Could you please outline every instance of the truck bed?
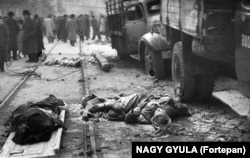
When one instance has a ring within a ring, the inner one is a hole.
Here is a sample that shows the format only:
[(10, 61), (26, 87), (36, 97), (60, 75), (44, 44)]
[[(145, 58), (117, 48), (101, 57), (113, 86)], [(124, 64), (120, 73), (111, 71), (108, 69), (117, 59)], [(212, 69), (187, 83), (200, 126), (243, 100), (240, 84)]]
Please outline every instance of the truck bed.
[[(205, 53), (199, 54), (202, 55), (206, 55), (205, 57), (213, 60), (226, 61), (233, 60), (233, 39), (234, 35), (232, 31), (233, 29), (233, 24), (232, 20), (234, 17), (236, 9), (236, 2), (232, 0), (199, 0), (201, 1), (193, 0), (182, 0), (178, 1), (174, 0), (162, 0), (162, 23), (167, 26), (180, 31), (189, 35), (197, 39), (197, 40), (202, 43), (198, 43), (198, 47), (204, 47)], [(197, 50), (198, 53), (201, 50)], [(200, 55), (195, 53), (195, 51), (193, 52), (197, 55)], [(232, 47), (227, 46), (232, 46)]]

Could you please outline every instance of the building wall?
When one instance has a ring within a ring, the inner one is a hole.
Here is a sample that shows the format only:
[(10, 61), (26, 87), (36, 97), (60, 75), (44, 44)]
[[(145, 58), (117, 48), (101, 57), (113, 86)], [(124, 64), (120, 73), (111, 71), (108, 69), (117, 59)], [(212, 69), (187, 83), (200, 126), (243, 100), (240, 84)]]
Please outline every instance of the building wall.
[(101, 13), (105, 14), (106, 13), (105, 6), (105, 0), (0, 0), (0, 15), (4, 15), (5, 17), (9, 11), (13, 11), (18, 16), (22, 16), (22, 12), (25, 8), (26, 9), (30, 10), (33, 14), (37, 13), (38, 14), (45, 17), (49, 15), (49, 14), (58, 15), (56, 16), (67, 14), (73, 14), (77, 15), (82, 14), (90, 14), (92, 11), (95, 15), (99, 15)]
[(6, 16), (9, 11), (13, 11), (18, 17), (21, 16), (24, 9), (28, 9), (32, 14), (38, 14), (42, 16), (46, 16), (49, 14), (55, 14), (56, 9), (53, 5), (53, 1), (49, 0), (0, 0), (0, 15), (5, 16)]
[(92, 12), (96, 15), (99, 15), (101, 13), (105, 14), (106, 13), (105, 6), (105, 1), (103, 0), (62, 0), (62, 5), (65, 10), (66, 13), (69, 14), (77, 14), (75, 15), (84, 14), (90, 14), (88, 13)]

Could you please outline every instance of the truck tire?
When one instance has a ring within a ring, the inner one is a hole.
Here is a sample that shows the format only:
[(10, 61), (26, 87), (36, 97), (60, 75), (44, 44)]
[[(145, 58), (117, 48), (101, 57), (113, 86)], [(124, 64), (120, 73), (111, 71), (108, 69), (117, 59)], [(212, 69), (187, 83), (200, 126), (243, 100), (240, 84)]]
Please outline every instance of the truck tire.
[(212, 74), (208, 74), (198, 75), (197, 78), (196, 94), (195, 99), (197, 101), (205, 101), (210, 99), (211, 98), (214, 86), (215, 77), (215, 73), (210, 73)]
[(165, 78), (166, 77), (166, 73), (165, 69), (164, 60), (163, 61), (161, 52), (155, 52), (148, 48), (148, 46), (146, 46), (145, 49), (144, 59), (145, 67), (146, 72), (149, 77), (153, 79), (157, 79), (161, 80)]
[(239, 87), (239, 88), (242, 93), (249, 98), (250, 98), (250, 82), (245, 81), (239, 78), (237, 79)]
[[(196, 82), (195, 75), (189, 73), (187, 69), (189, 67), (190, 67), (191, 62), (187, 60), (184, 61), (184, 54), (183, 49), (182, 42), (177, 42), (174, 46), (172, 56), (172, 75), (173, 85), (174, 91), (176, 96), (180, 97), (181, 101), (184, 102), (189, 102), (193, 101), (196, 89)], [(190, 53), (186, 55), (191, 55)]]
[(119, 37), (117, 43), (118, 44), (117, 48), (118, 46), (117, 51), (117, 55), (119, 60), (127, 60), (129, 58), (130, 54), (125, 54), (129, 52), (126, 52), (127, 50), (125, 46), (126, 43), (125, 43), (121, 37)]

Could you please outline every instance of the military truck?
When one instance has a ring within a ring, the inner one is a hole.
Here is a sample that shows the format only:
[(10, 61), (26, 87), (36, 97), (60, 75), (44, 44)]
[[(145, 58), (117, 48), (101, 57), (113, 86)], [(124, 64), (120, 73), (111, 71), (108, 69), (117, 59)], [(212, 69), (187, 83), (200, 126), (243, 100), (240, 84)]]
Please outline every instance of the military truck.
[[(165, 28), (166, 44), (164, 48), (166, 51), (171, 52), (171, 62), (173, 86), (176, 96), (179, 96), (182, 102), (199, 101), (210, 99), (214, 88), (215, 74), (217, 71), (219, 65), (227, 65), (228, 68), (235, 68), (239, 85), (239, 89), (245, 96), (250, 97), (250, 56), (249, 52), (250, 46), (250, 34), (249, 30), (250, 18), (250, 2), (246, 0), (237, 1), (233, 0), (161, 0), (161, 11), (160, 15), (161, 23)], [(215, 96), (225, 102), (236, 99), (237, 97), (233, 99), (229, 97), (237, 95), (240, 99), (242, 95), (235, 91), (230, 91), (223, 100), (223, 93), (216, 94)], [(242, 115), (246, 115), (250, 116), (250, 111), (248, 112), (248, 108), (250, 100), (248, 99), (243, 103), (247, 108), (238, 108)], [(161, 50), (163, 46), (158, 46), (159, 48), (155, 45), (156, 50)], [(240, 105), (234, 105), (231, 103), (232, 107)], [(159, 42), (159, 38), (154, 40)], [(241, 102), (237, 102), (236, 104), (241, 104)]]
[[(152, 31), (152, 28), (158, 29), (158, 26), (160, 26), (160, 0), (108, 0), (106, 3), (106, 7), (108, 18), (108, 23), (111, 35), (111, 39), (112, 47), (116, 49), (118, 53), (119, 58), (122, 59), (126, 58), (128, 56), (135, 54), (133, 57), (140, 61), (143, 65), (149, 77), (153, 78), (162, 79), (166, 76), (166, 72), (164, 66), (164, 59), (169, 58), (169, 53), (165, 52), (167, 51), (154, 50), (161, 53), (152, 53), (151, 42), (155, 42), (152, 39), (152, 41), (147, 37), (151, 35), (145, 35), (144, 38), (140, 38), (146, 33), (151, 31), (154, 36), (159, 36), (159, 32), (156, 33)], [(165, 43), (160, 45), (166, 48), (166, 47)], [(164, 38), (161, 33), (162, 41), (166, 39)], [(139, 57), (137, 55), (139, 47)], [(153, 61), (158, 61), (153, 65)]]
[(106, 7), (107, 15), (109, 30), (110, 30), (112, 47), (117, 49), (119, 58), (121, 58), (137, 53), (138, 47), (138, 43), (141, 36), (150, 30), (155, 20), (159, 21), (160, 7), (160, 0), (108, 0), (106, 3)]

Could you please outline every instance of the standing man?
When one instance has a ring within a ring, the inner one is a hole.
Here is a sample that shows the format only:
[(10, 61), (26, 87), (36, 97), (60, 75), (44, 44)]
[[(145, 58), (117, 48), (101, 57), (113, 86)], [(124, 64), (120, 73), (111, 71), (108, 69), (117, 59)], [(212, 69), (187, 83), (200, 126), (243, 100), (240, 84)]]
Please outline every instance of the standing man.
[(80, 15), (78, 18), (77, 23), (78, 21), (78, 31), (80, 39), (83, 43), (84, 39), (84, 36), (85, 32), (84, 31), (86, 30), (86, 26), (85, 19), (83, 16), (84, 15)]
[(6, 54), (8, 47), (8, 42), (9, 34), (7, 25), (3, 22), (3, 18), (4, 17), (0, 16), (0, 71), (3, 72), (5, 71), (4, 67), (4, 63), (6, 60)]
[(9, 31), (9, 47), (8, 52), (10, 56), (11, 53), (12, 51), (13, 57), (12, 55), (13, 59), (13, 60), (17, 60), (17, 36), (19, 31), (18, 22), (13, 18), (14, 14), (13, 12), (9, 12), (8, 15), (8, 17), (6, 21), (4, 22), (7, 24)]
[(99, 29), (100, 35), (105, 35), (106, 37), (107, 40), (106, 31), (106, 23), (105, 16), (102, 14), (100, 14), (99, 23)]
[(107, 17), (105, 15), (105, 24), (106, 32), (105, 30), (106, 40), (109, 40), (110, 34), (109, 30), (108, 21)]
[(24, 21), (24, 27), (23, 44), (23, 53), (28, 55), (29, 59), (29, 60), (25, 62), (38, 62), (38, 57), (37, 40), (37, 26), (35, 21), (30, 18), (31, 13), (27, 10), (25, 10), (23, 11)]
[(66, 26), (67, 19), (67, 15), (64, 15), (60, 22), (58, 30), (60, 35), (59, 35), (61, 39), (63, 42), (67, 42), (67, 38), (68, 34)]
[(35, 14), (34, 17), (35, 23), (36, 21), (37, 31), (37, 35), (36, 33), (37, 40), (38, 56), (39, 58), (42, 54), (42, 52), (45, 48), (44, 49), (43, 37), (42, 26), (43, 28), (42, 23), (42, 22), (38, 14)]
[(44, 27), (46, 32), (46, 36), (48, 39), (49, 43), (53, 43), (54, 41), (54, 36), (55, 26), (54, 22), (52, 18), (52, 15), (49, 15), (48, 18), (47, 17), (44, 21)]
[(72, 14), (66, 24), (66, 27), (68, 31), (68, 39), (70, 40), (70, 44), (73, 46), (75, 45), (76, 41), (77, 32), (78, 28), (76, 18), (75, 20), (75, 16), (76, 15)]
[(101, 40), (101, 35), (100, 37), (99, 31), (98, 20), (94, 17), (96, 16), (92, 15), (91, 24), (93, 29), (93, 33), (92, 40), (95, 40), (96, 36), (98, 36), (98, 39)]
[(63, 18), (62, 16), (58, 16), (56, 22), (56, 32), (57, 38), (58, 40), (62, 40), (62, 38), (60, 32), (60, 28), (61, 22)]
[(84, 31), (85, 37), (86, 35), (87, 41), (90, 37), (90, 22), (89, 15), (86, 14), (85, 17), (85, 21), (86, 27)]

